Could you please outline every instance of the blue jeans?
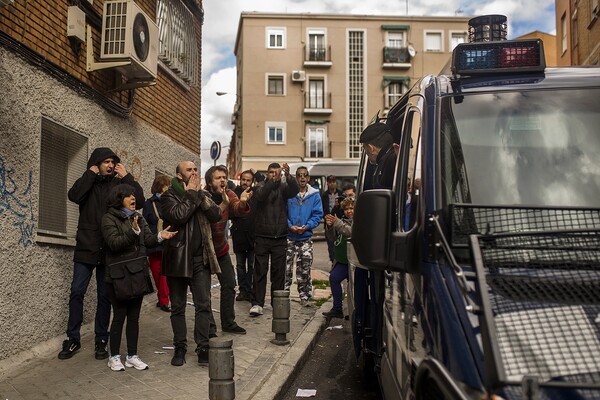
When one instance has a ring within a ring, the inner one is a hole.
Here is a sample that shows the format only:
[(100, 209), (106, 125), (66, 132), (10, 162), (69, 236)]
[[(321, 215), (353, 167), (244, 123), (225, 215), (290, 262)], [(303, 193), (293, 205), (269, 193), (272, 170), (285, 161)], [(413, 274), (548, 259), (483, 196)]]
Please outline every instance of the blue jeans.
[(235, 252), (236, 259), (236, 263), (237, 281), (239, 288), (240, 292), (245, 292), (250, 293), (252, 290), (252, 285), (253, 279), (252, 279), (254, 267), (254, 250), (248, 250), (241, 252)]
[(348, 264), (336, 263), (334, 267), (329, 276), (330, 284), (333, 300), (333, 308), (337, 310), (342, 310), (342, 299), (343, 293), (341, 283), (344, 279), (348, 279), (349, 274), (348, 269), (349, 271)]
[(109, 324), (111, 307), (104, 278), (105, 270), (105, 266), (102, 264), (95, 265), (75, 262), (69, 301), (69, 312), (68, 325), (66, 333), (69, 338), (79, 342), (81, 341), (80, 330), (83, 320), (83, 311), (84, 297), (88, 288), (94, 268), (96, 269), (97, 299), (97, 305), (95, 319), (95, 338), (96, 342), (101, 341), (108, 342), (109, 334), (108, 330)]

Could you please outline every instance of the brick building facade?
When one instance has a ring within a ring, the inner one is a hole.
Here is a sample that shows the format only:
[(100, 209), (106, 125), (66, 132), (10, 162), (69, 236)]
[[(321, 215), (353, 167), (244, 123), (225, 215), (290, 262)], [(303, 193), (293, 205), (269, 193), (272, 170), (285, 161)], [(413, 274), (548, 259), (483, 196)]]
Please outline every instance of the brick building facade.
[[(159, 59), (154, 85), (134, 88), (137, 83), (124, 77), (114, 68), (88, 71), (87, 41), (79, 42), (67, 37), (69, 6), (76, 6), (85, 17), (85, 26), (91, 28), (95, 62), (103, 62), (100, 57), (104, 0), (86, 1), (58, 0), (14, 0), (0, 2), (0, 228), (3, 238), (0, 242), (0, 326), (0, 373), (10, 358), (28, 358), (37, 345), (49, 344), (57, 348), (64, 337), (78, 211), (76, 206), (67, 200), (66, 193), (72, 184), (85, 170), (88, 156), (95, 147), (110, 147), (119, 155), (126, 168), (141, 184), (148, 198), (153, 178), (160, 173), (173, 174), (176, 163), (187, 158), (199, 163), (200, 145), (200, 48), (203, 13), (201, 0), (134, 0), (136, 4), (158, 28), (159, 38), (154, 55)], [(92, 281), (86, 300), (85, 323), (92, 320), (95, 307), (95, 287)], [(129, 6), (131, 1), (121, 0)]]

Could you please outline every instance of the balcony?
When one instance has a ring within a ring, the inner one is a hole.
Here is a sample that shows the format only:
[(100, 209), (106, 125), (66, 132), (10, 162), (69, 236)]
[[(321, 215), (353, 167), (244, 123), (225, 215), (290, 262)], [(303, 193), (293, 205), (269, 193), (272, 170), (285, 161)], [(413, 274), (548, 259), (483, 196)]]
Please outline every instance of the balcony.
[(411, 57), (408, 50), (408, 47), (401, 47), (397, 48), (393, 47), (383, 47), (383, 68), (398, 69), (406, 69), (411, 68)]
[(332, 113), (331, 102), (331, 93), (318, 93), (318, 94), (307, 92), (304, 96), (304, 114), (311, 114), (328, 115)]
[(307, 48), (305, 45), (304, 50), (304, 67), (314, 67), (329, 68), (332, 66), (331, 57), (331, 47)]

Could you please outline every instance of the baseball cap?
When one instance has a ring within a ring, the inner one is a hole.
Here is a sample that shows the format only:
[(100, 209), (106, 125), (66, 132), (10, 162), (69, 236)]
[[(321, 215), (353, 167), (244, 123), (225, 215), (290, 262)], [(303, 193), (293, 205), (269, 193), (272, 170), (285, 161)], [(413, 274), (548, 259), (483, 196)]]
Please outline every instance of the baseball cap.
[(328, 176), (327, 177), (327, 181), (330, 182), (336, 181), (336, 177), (334, 175), (330, 175)]

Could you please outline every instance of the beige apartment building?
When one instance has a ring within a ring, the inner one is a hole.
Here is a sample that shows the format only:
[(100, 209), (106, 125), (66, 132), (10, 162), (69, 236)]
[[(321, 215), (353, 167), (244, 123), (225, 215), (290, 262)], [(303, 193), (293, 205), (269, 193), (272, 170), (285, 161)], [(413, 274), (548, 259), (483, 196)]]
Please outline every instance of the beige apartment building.
[(270, 162), (308, 163), (320, 160), (346, 160), (359, 158), (361, 150), (359, 139), (360, 133), (378, 113), (381, 117), (419, 79), (425, 75), (438, 73), (449, 60), (453, 47), (468, 40), (468, 17), (414, 17), (318, 14), (286, 14), (243, 12), (240, 18), (234, 53), (237, 60), (237, 100), (232, 118), (234, 127), (227, 161), (232, 177), (244, 170), (251, 168), (264, 171)]
[(600, 55), (600, 0), (555, 0), (556, 25), (557, 37), (557, 64), (560, 66), (577, 65), (599, 65)]

